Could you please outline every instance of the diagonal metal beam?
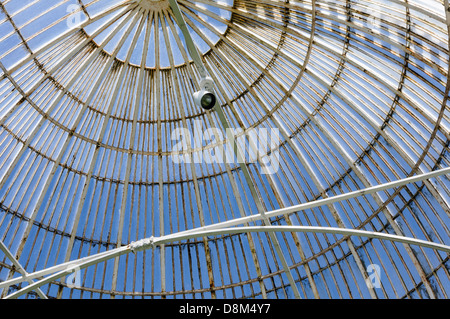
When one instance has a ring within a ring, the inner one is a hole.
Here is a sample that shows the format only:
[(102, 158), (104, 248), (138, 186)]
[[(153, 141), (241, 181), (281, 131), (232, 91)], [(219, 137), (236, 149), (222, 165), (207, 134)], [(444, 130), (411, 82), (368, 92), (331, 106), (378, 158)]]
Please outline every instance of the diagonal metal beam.
[[(0, 248), (8, 259), (12, 262), (14, 266), (23, 277), (23, 278), (27, 278), (28, 274), (19, 262), (15, 259), (13, 255), (4, 243), (0, 239)], [(48, 297), (42, 292), (40, 288), (37, 288), (36, 291), (40, 298), (44, 299), (48, 299)], [(34, 283), (32, 279), (25, 279), (29, 284), (30, 284)]]
[(184, 36), (186, 45), (190, 55), (194, 62), (196, 67), (203, 78), (207, 76), (207, 73), (197, 48), (191, 36), (186, 23), (176, 0), (169, 0), (169, 3), (176, 22), (181, 30)]
[[(253, 200), (254, 200), (259, 213), (263, 217), (263, 221), (266, 226), (271, 226), (271, 223), (269, 219), (265, 217), (265, 210), (263, 204), (248, 170), (243, 157), (236, 143), (235, 137), (231, 133), (230, 126), (222, 109), (219, 103), (217, 101), (214, 109), (217, 113), (221, 122), (222, 126), (225, 131), (227, 136), (227, 140), (235, 154), (240, 167), (244, 175), (247, 184), (251, 192)], [(189, 51), (202, 78), (205, 78), (207, 74), (198, 50), (194, 43), (180, 9), (176, 0), (169, 0), (170, 6), (178, 24), (183, 34)], [(278, 256), (293, 291), (295, 298), (300, 299), (301, 297), (292, 274), (289, 269), (286, 259), (278, 241), (274, 233), (269, 233), (270, 238)]]

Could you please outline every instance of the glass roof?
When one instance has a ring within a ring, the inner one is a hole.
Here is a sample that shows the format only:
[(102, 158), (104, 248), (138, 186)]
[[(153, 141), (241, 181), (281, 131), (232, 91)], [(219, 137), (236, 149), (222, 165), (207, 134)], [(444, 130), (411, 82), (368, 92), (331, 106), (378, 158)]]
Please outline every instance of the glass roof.
[[(168, 0), (0, 0), (0, 244), (0, 297), (16, 293), (42, 278), (37, 272), (59, 265), (78, 267), (72, 275), (68, 272), (22, 294), (19, 298), (448, 298), (450, 294), (449, 228), (450, 196), (448, 172), (391, 187), (388, 183), (448, 168), (450, 127), (449, 97), (449, 0), (261, 0), (176, 0), (214, 87), (218, 105), (207, 111), (198, 106), (192, 95), (201, 88), (202, 77), (187, 47), (187, 42)], [(84, 266), (79, 259), (120, 250), (126, 253)], [(335, 197), (381, 185), (387, 186), (373, 193), (332, 201)], [(225, 160), (220, 152), (235, 136), (238, 151)], [(152, 237), (148, 248), (134, 251), (133, 243)], [(425, 247), (418, 240), (440, 244), (441, 249)], [(203, 234), (201, 230), (215, 231), (230, 224), (228, 231)], [(273, 227), (274, 231), (257, 231), (263, 227)], [(408, 237), (417, 243), (397, 241)], [(24, 274), (38, 274), (27, 281)], [(278, 226), (295, 227), (283, 232)], [(343, 230), (367, 232), (347, 234)], [(175, 237), (180, 234), (189, 234), (188, 238)]]

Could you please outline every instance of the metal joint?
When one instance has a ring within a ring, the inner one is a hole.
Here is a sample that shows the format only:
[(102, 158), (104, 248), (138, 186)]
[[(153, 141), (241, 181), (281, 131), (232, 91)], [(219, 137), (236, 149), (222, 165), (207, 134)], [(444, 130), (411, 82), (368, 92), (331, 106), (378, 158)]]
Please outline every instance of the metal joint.
[(156, 246), (154, 242), (155, 240), (155, 238), (153, 236), (151, 237), (134, 242), (132, 242), (129, 246), (131, 250), (131, 252), (135, 253), (139, 251), (143, 251), (148, 249), (152, 249)]

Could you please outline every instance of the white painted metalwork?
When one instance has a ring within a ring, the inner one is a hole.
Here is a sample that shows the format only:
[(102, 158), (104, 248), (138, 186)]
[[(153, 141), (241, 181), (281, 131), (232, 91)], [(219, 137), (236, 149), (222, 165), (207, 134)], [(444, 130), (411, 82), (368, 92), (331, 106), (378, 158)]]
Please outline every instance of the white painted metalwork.
[[(190, 239), (202, 236), (211, 236), (237, 234), (256, 232), (303, 232), (322, 233), (337, 234), (351, 236), (356, 236), (386, 240), (430, 248), (450, 253), (450, 246), (440, 244), (411, 238), (381, 233), (347, 229), (305, 226), (255, 226), (251, 227), (242, 227), (204, 231), (182, 235), (176, 235), (157, 238), (153, 237), (132, 243), (124, 249), (117, 249), (110, 251), (108, 255), (92, 256), (87, 260), (67, 263), (51, 269), (54, 270), (58, 269), (58, 272), (7, 296), (5, 299), (14, 299), (45, 284), (74, 272), (76, 268), (82, 269), (110, 258), (114, 258), (127, 253), (141, 251), (154, 248), (155, 246), (183, 240)], [(25, 276), (26, 280), (32, 280), (39, 276), (35, 274)], [(49, 269), (40, 273), (51, 273)]]
[[(448, 0), (259, 0), (59, 0), (0, 0), (0, 249), (0, 298), (48, 298), (449, 298), (450, 190), (449, 174), (450, 116), (448, 99), (450, 92), (450, 14)], [(212, 110), (204, 110), (195, 103), (194, 93), (208, 86), (209, 92), (213, 81), (217, 104)], [(222, 148), (232, 150), (234, 161), (208, 162)], [(373, 265), (381, 271), (380, 286), (366, 285)], [(255, 132), (277, 129), (279, 141)], [(180, 139), (179, 131), (186, 132), (190, 139)], [(276, 170), (267, 170), (268, 164), (277, 164)]]
[[(6, 246), (4, 244), (1, 240), (0, 243), (0, 248), (5, 255), (25, 278), (28, 274), (23, 268), (17, 261)], [(39, 289), (41, 288), (37, 288), (36, 291), (40, 298), (44, 299), (48, 299), (46, 295)], [(33, 280), (26, 280), (27, 282), (31, 284)]]
[[(419, 181), (449, 173), (450, 168), (438, 171), (374, 187), (327, 199), (320, 201), (316, 201), (307, 205), (301, 205), (270, 212), (263, 215), (259, 214), (248, 220), (237, 219), (226, 225), (214, 225), (214, 227), (206, 227), (176, 234), (164, 236), (158, 238), (152, 237), (133, 242), (123, 248), (119, 248), (99, 254), (87, 257), (76, 261), (72, 261), (31, 274), (23, 273), (23, 277), (9, 280), (10, 281), (0, 283), (0, 288), (25, 281), (31, 282), (29, 286), (6, 297), (7, 299), (16, 298), (45, 284), (74, 272), (75, 266), (80, 269), (129, 253), (134, 253), (151, 249), (166, 244), (199, 237), (236, 234), (258, 232), (300, 232), (325, 233), (381, 239), (435, 249), (450, 253), (450, 246), (437, 243), (389, 234), (352, 229), (318, 227), (306, 226), (275, 226), (231, 227), (237, 225), (244, 224), (249, 221), (254, 221), (282, 215), (288, 213), (296, 212), (310, 208), (325, 205), (330, 201), (337, 202), (352, 198), (369, 194), (391, 188), (406, 185), (412, 182)], [(52, 273), (56, 273), (35, 283), (31, 284), (32, 280)]]

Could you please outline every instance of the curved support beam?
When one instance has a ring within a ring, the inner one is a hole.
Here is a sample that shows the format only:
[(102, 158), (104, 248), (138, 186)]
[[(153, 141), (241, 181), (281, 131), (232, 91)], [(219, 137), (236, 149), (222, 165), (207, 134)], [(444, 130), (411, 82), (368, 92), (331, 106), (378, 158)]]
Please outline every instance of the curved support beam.
[(385, 240), (402, 243), (420, 246), (450, 253), (450, 246), (448, 245), (432, 242), (409, 237), (394, 235), (386, 233), (366, 231), (364, 230), (315, 226), (251, 226), (247, 227), (239, 227), (213, 230), (201, 231), (193, 233), (181, 235), (159, 237), (150, 242), (147, 241), (148, 247), (140, 241), (129, 244), (130, 248), (135, 247), (136, 244), (143, 249), (169, 243), (191, 239), (201, 236), (212, 236), (238, 234), (252, 232), (280, 232), (303, 233), (312, 233), (335, 234), (346, 236), (353, 236), (362, 237)]
[(184, 19), (178, 4), (176, 0), (169, 0), (170, 7), (178, 25), (182, 32), (185, 40), (186, 45), (190, 55), (194, 62), (196, 67), (200, 74), (203, 79), (207, 76), (207, 73), (204, 66), (199, 52), (191, 36), (186, 23)]
[[(72, 272), (74, 265), (80, 269), (135, 251), (146, 250), (161, 245), (199, 237), (229, 234), (238, 234), (252, 232), (305, 232), (327, 233), (381, 239), (435, 249), (450, 253), (450, 246), (412, 238), (384, 233), (372, 232), (362, 230), (339, 228), (330, 228), (315, 226), (262, 226), (228, 228), (230, 227), (282, 215), (300, 211), (373, 193), (440, 176), (450, 173), (450, 167), (440, 170), (399, 180), (352, 192), (328, 198), (268, 212), (264, 216), (259, 214), (240, 218), (229, 221), (156, 238), (152, 237), (135, 242), (125, 246), (74, 261), (71, 261), (29, 274), (25, 276), (8, 280), (0, 283), (0, 288), (31, 280), (59, 272), (58, 275), (52, 275), (52, 281), (61, 278)], [(47, 278), (30, 285), (6, 297), (7, 298), (16, 298), (49, 282)]]
[(83, 269), (88, 267), (114, 258), (131, 252), (129, 245), (128, 245), (91, 256), (57, 265), (43, 270), (35, 272), (26, 276), (5, 281), (0, 283), (0, 288), (42, 277), (46, 275), (53, 274), (49, 277), (40, 280), (16, 292), (5, 297), (4, 299), (14, 299), (54, 280), (56, 280), (73, 273), (75, 269)]
[[(399, 180), (378, 185), (347, 193), (322, 199), (304, 203), (271, 211), (265, 213), (265, 217), (269, 218), (276, 217), (297, 212), (338, 202), (383, 191), (388, 189), (392, 189), (413, 183), (445, 175), (450, 173), (450, 167), (443, 169), (434, 171)], [(259, 221), (263, 218), (257, 214), (248, 216), (227, 221), (207, 226), (181, 232), (177, 234), (186, 234), (202, 230), (205, 231), (215, 229), (223, 229), (221, 228), (236, 226), (252, 222)]]
[[(117, 257), (124, 254), (151, 249), (157, 246), (180, 241), (201, 237), (236, 234), (263, 232), (289, 232), (337, 234), (347, 236), (355, 236), (385, 240), (434, 249), (450, 253), (450, 246), (446, 245), (413, 238), (383, 233), (352, 229), (312, 226), (250, 226), (193, 232), (189, 234), (181, 234), (168, 236), (164, 236), (156, 238), (152, 237), (132, 243), (126, 246), (103, 253), (57, 266), (51, 268), (55, 274), (34, 283), (6, 297), (5, 299), (13, 299), (19, 297), (28, 292), (38, 288), (43, 285), (51, 282), (74, 272), (75, 269), (83, 269), (95, 264)], [(33, 273), (24, 278), (20, 278), (1, 283), (0, 286), (9, 285), (20, 282), (24, 280), (32, 280), (50, 270)]]

